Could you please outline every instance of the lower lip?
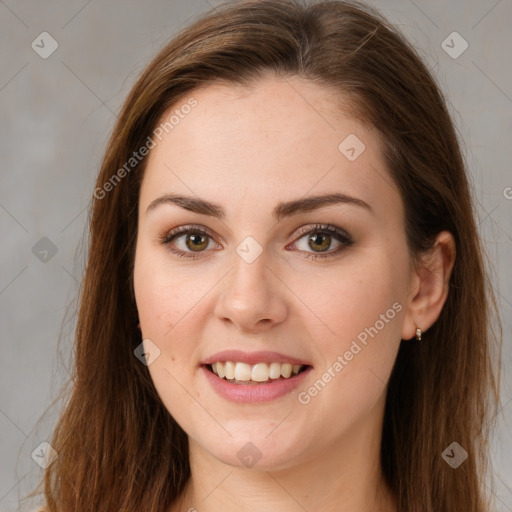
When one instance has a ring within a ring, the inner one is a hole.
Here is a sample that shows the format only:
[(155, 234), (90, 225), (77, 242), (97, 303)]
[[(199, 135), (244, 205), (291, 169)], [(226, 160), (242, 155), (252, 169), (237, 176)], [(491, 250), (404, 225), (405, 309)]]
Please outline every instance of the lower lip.
[(212, 387), (220, 396), (230, 401), (237, 403), (263, 403), (275, 400), (290, 393), (300, 385), (305, 380), (312, 368), (311, 366), (293, 377), (286, 379), (280, 379), (269, 383), (253, 384), (248, 385), (231, 383), (219, 377), (203, 365), (201, 368)]

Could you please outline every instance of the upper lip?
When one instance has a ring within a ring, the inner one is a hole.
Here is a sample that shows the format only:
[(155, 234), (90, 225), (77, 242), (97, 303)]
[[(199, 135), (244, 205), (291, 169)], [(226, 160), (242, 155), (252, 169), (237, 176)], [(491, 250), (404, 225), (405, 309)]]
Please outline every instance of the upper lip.
[(289, 363), (293, 365), (310, 365), (310, 362), (280, 353), (271, 351), (245, 352), (238, 350), (223, 350), (225, 351), (218, 352), (208, 357), (201, 362), (205, 365), (220, 362), (230, 361), (233, 362), (241, 362), (253, 365), (259, 363), (265, 363), (269, 364), (273, 362), (283, 363)]

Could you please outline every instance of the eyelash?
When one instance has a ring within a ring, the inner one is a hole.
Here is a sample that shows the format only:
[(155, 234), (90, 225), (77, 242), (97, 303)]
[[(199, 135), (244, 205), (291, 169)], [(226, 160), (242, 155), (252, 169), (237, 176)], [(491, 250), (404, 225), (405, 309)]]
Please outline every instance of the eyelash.
[[(352, 240), (346, 232), (335, 226), (327, 224), (314, 224), (316, 225), (305, 226), (301, 228), (294, 233), (294, 243), (302, 238), (307, 234), (327, 234), (337, 239), (343, 245), (333, 251), (322, 253), (308, 252), (306, 258), (317, 260), (336, 256), (347, 247), (353, 244)], [(158, 236), (158, 241), (162, 244), (168, 246), (170, 251), (180, 257), (195, 259), (202, 257), (200, 253), (206, 251), (199, 251), (195, 253), (191, 251), (184, 251), (174, 248), (171, 243), (185, 234), (190, 234), (190, 233), (209, 236), (213, 241), (215, 237), (213, 232), (203, 226), (195, 225), (184, 225)]]

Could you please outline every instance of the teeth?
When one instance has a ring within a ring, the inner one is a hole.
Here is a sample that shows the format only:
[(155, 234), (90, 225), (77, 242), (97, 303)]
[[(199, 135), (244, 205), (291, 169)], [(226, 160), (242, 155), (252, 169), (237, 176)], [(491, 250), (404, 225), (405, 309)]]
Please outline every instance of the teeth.
[(234, 379), (235, 377), (235, 363), (231, 362), (227, 362), (224, 364), (225, 368), (225, 375), (226, 379)]
[[(249, 364), (241, 363), (236, 363), (234, 375), (235, 380), (247, 381), (251, 380), (251, 367)], [(222, 367), (225, 366), (221, 363), (218, 363), (218, 367)]]
[(231, 380), (244, 381), (265, 382), (270, 379), (289, 378), (293, 375), (297, 375), (303, 367), (303, 365), (293, 365), (289, 363), (282, 364), (274, 362), (269, 365), (265, 363), (258, 363), (252, 366), (248, 364), (240, 362), (234, 362), (228, 361), (226, 362), (218, 362), (211, 364), (212, 371), (220, 377)]
[(279, 363), (271, 363), (269, 369), (269, 376), (271, 379), (275, 379), (280, 377), (281, 375), (281, 364)]
[(269, 369), (267, 364), (263, 363), (258, 363), (252, 367), (251, 380), (258, 382), (264, 382), (268, 380), (269, 378)]
[(281, 369), (281, 376), (285, 378), (289, 378), (292, 372), (292, 365), (288, 363), (284, 363), (286, 364), (282, 364)]

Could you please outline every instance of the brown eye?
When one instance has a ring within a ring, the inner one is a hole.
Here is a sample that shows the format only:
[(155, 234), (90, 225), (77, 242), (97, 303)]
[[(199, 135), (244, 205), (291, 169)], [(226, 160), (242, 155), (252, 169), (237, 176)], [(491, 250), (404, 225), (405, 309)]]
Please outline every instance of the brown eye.
[(321, 233), (314, 233), (309, 237), (308, 242), (309, 247), (317, 252), (321, 252), (325, 251), (329, 249), (331, 244), (331, 236), (327, 234)]
[(296, 241), (287, 247), (287, 249), (294, 247), (305, 254), (305, 258), (318, 259), (322, 259), (339, 255), (345, 249), (353, 244), (353, 240), (347, 232), (335, 226), (327, 224), (317, 224), (313, 226), (304, 226), (295, 233)]
[(201, 226), (189, 225), (184, 225), (162, 234), (157, 237), (160, 243), (166, 246), (173, 253), (181, 258), (198, 258), (208, 254), (212, 248), (214, 250), (222, 249), (221, 245), (215, 242), (215, 234), (207, 228)]
[(201, 251), (207, 247), (209, 242), (209, 237), (200, 233), (192, 233), (186, 236), (186, 246), (191, 250), (197, 252)]

